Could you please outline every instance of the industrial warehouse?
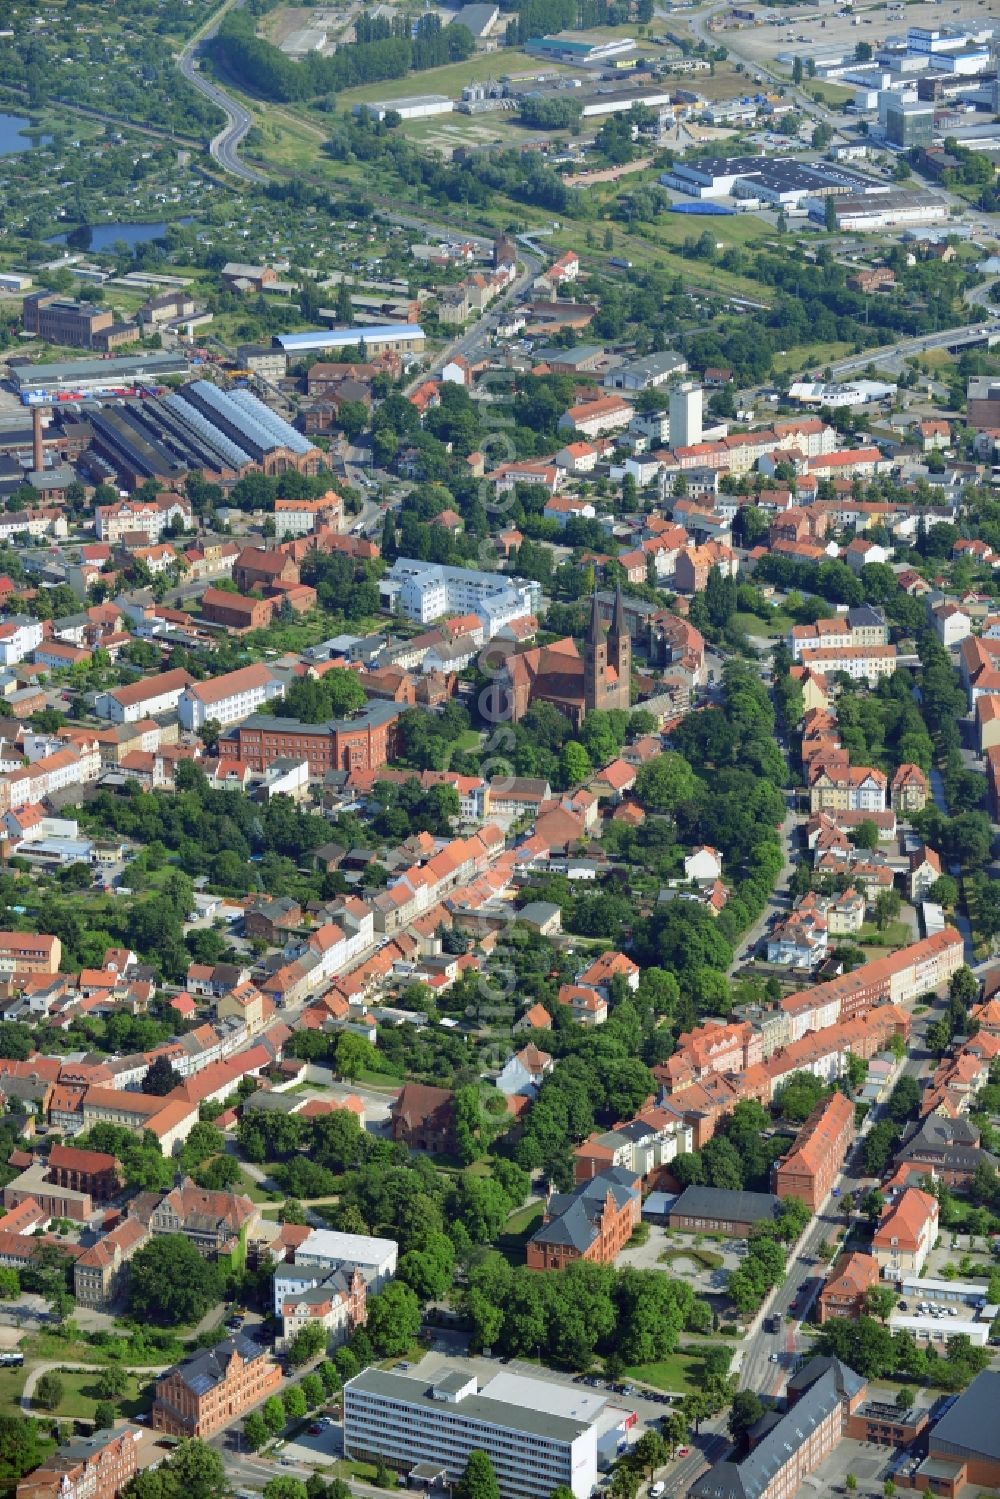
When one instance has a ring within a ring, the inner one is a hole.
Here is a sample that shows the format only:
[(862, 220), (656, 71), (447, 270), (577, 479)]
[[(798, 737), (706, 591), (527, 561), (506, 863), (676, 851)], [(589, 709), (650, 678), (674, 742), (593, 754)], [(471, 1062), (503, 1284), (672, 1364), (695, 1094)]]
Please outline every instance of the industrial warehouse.
[(239, 388), (228, 392), (200, 379), (159, 397), (87, 410), (94, 452), (120, 478), (132, 487), (150, 479), (170, 481), (195, 468), (219, 478), (237, 478), (254, 469), (274, 476), (289, 471), (312, 475), (319, 471), (324, 454), (250, 392)]

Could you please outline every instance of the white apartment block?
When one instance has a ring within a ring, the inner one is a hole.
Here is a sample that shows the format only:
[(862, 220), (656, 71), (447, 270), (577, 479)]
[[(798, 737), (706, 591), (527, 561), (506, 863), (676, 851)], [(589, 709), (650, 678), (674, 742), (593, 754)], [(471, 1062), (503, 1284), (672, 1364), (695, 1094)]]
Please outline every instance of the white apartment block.
[(536, 582), (483, 571), (443, 565), (400, 557), (380, 582), (382, 605), (423, 625), (449, 614), (476, 614), (482, 622), (486, 634), (490, 639), (505, 625), (517, 619), (537, 613), (541, 597), (540, 585)]
[(576, 1499), (588, 1499), (597, 1479), (597, 1441), (599, 1422), (605, 1403), (603, 1398), (563, 1390), (544, 1381), (499, 1375), (480, 1394), (475, 1376), (445, 1365), (432, 1385), (423, 1379), (368, 1368), (344, 1385), (344, 1453), (347, 1458), (384, 1461), (409, 1473), (417, 1463), (440, 1467), (450, 1487), (460, 1478), (471, 1451), (485, 1451), (493, 1465), (502, 1499), (547, 1499), (558, 1485), (570, 1488)]
[(186, 528), (192, 524), (191, 505), (179, 495), (151, 501), (129, 500), (106, 506), (97, 506), (95, 514), (95, 529), (98, 540), (116, 545), (126, 535), (141, 533), (151, 544), (159, 541), (166, 528), (176, 517)]
[(56, 792), (97, 780), (101, 772), (100, 754), (97, 743), (82, 747), (68, 746), (13, 772), (0, 782), (0, 811), (16, 810), (26, 805), (41, 802)]
[(25, 658), (41, 644), (43, 636), (43, 628), (41, 622), (25, 616), (16, 616), (0, 624), (0, 665), (7, 666), (15, 664)]
[(340, 532), (343, 524), (343, 506), (339, 496), (330, 491), (327, 495), (313, 500), (276, 499), (274, 512), (275, 534), (278, 540), (310, 534), (321, 526), (328, 526)]
[(210, 719), (224, 727), (243, 720), (274, 699), (284, 698), (285, 686), (263, 663), (256, 663), (206, 681), (193, 683), (184, 689), (177, 703), (178, 718), (183, 729), (196, 732)]
[(187, 672), (181, 669), (173, 669), (160, 675), (141, 679), (122, 688), (99, 694), (95, 703), (95, 714), (116, 723), (132, 723), (176, 711), (180, 698), (192, 680)]

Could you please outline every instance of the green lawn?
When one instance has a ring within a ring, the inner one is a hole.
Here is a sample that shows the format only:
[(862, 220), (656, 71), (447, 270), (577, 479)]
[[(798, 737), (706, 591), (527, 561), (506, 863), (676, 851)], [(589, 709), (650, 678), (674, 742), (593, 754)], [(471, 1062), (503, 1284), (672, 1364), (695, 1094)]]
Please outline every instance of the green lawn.
[(907, 946), (912, 940), (912, 932), (908, 923), (900, 920), (889, 922), (881, 932), (873, 922), (865, 922), (857, 938), (859, 945), (867, 945), (879, 947), (896, 948)]
[(788, 348), (774, 357), (774, 368), (780, 372), (819, 369), (853, 353), (854, 345), (848, 341), (835, 341), (828, 343), (820, 343), (815, 341)]
[(10, 1415), (19, 1413), (19, 1402), (27, 1371), (24, 1367), (0, 1369), (0, 1414)]
[[(58, 1407), (51, 1413), (44, 1411), (33, 1402), (33, 1409), (37, 1415), (44, 1417), (50, 1414), (58, 1417), (92, 1419), (100, 1397), (97, 1387), (100, 1371), (58, 1371), (63, 1387), (63, 1397)], [(130, 1420), (137, 1414), (146, 1411), (151, 1407), (153, 1390), (151, 1381), (140, 1383), (136, 1377), (129, 1374), (127, 1387), (123, 1396), (115, 1402), (120, 1414)], [(13, 1371), (18, 1377), (18, 1396), (25, 1377), (24, 1370)], [(5, 1412), (16, 1407), (16, 1398), (9, 1407), (5, 1397), (0, 1406)]]
[(678, 1259), (691, 1259), (697, 1262), (705, 1269), (713, 1269), (720, 1268), (724, 1262), (723, 1256), (715, 1252), (699, 1248), (680, 1248), (667, 1250), (659, 1255), (658, 1262), (671, 1264)]
[(733, 617), (733, 623), (735, 627), (756, 638), (771, 639), (779, 639), (787, 635), (794, 623), (790, 616), (780, 611), (774, 611), (767, 620), (748, 612), (738, 611)]
[(511, 1214), (504, 1227), (504, 1232), (509, 1235), (518, 1235), (527, 1233), (540, 1225), (544, 1212), (544, 1205), (540, 1202), (535, 1202), (525, 1206)]
[(625, 1374), (628, 1378), (651, 1385), (660, 1390), (683, 1395), (697, 1388), (701, 1381), (703, 1367), (701, 1359), (682, 1352), (678, 1352), (653, 1363), (626, 1367)]

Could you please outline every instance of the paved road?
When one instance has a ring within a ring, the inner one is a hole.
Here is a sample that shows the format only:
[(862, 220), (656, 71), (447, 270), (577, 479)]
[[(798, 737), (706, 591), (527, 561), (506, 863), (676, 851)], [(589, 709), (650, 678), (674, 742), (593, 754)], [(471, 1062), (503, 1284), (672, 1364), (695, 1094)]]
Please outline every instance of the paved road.
[(785, 913), (791, 908), (788, 887), (795, 866), (792, 860), (792, 841), (799, 822), (794, 811), (795, 789), (786, 792), (786, 815), (781, 828), (781, 840), (784, 864), (764, 910), (740, 943), (729, 970), (730, 977), (752, 956), (757, 945), (764, 935), (773, 916), (778, 913)]
[[(858, 1139), (835, 1185), (840, 1190), (840, 1198), (830, 1198), (819, 1216), (813, 1219), (798, 1254), (789, 1266), (786, 1278), (775, 1294), (767, 1315), (780, 1317), (780, 1330), (774, 1334), (762, 1329), (744, 1342), (739, 1375), (740, 1386), (764, 1394), (779, 1394), (794, 1364), (799, 1342), (798, 1321), (807, 1314), (825, 1278), (827, 1267), (815, 1258), (823, 1241), (834, 1242), (845, 1221), (838, 1204), (846, 1194), (864, 1192), (872, 1183), (863, 1168), (863, 1142), (866, 1132), (882, 1117), (883, 1111), (879, 1105), (869, 1113)], [(909, 1053), (900, 1070), (900, 1075), (921, 1078), (932, 1058), (923, 1045), (927, 1027), (941, 1012), (942, 1001), (913, 1021)], [(797, 1318), (794, 1324), (784, 1321), (791, 1314)], [(798, 1303), (796, 1313), (790, 1314), (793, 1303)]]
[(263, 174), (246, 165), (238, 155), (239, 147), (253, 123), (253, 117), (241, 103), (200, 73), (195, 55), (203, 42), (213, 37), (224, 14), (241, 0), (227, 0), (207, 25), (192, 37), (178, 57), (177, 65), (181, 73), (195, 89), (219, 108), (226, 116), (226, 124), (210, 143), (209, 150), (212, 157), (224, 170), (246, 182), (261, 183), (267, 180)]
[(834, 378), (863, 369), (870, 364), (901, 364), (904, 359), (936, 348), (965, 347), (979, 343), (983, 336), (979, 329), (989, 327), (994, 338), (1000, 337), (1000, 328), (984, 321), (934, 333), (867, 350), (861, 354), (852, 356), (833, 363), (831, 368)]

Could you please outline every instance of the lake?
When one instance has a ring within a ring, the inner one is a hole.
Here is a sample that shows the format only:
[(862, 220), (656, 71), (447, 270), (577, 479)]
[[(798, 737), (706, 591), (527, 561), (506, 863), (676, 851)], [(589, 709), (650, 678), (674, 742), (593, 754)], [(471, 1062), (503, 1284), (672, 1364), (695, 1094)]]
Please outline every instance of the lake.
[[(91, 239), (87, 251), (96, 252), (105, 251), (117, 243), (124, 242), (133, 252), (138, 245), (163, 237), (169, 226), (166, 222), (142, 223), (113, 222), (91, 226)], [(46, 239), (48, 244), (66, 244), (67, 232)], [(183, 218), (172, 222), (182, 225), (190, 224), (190, 218)]]
[(0, 156), (28, 151), (36, 144), (48, 142), (51, 138), (47, 136), (29, 136), (24, 133), (32, 126), (29, 118), (0, 112)]

